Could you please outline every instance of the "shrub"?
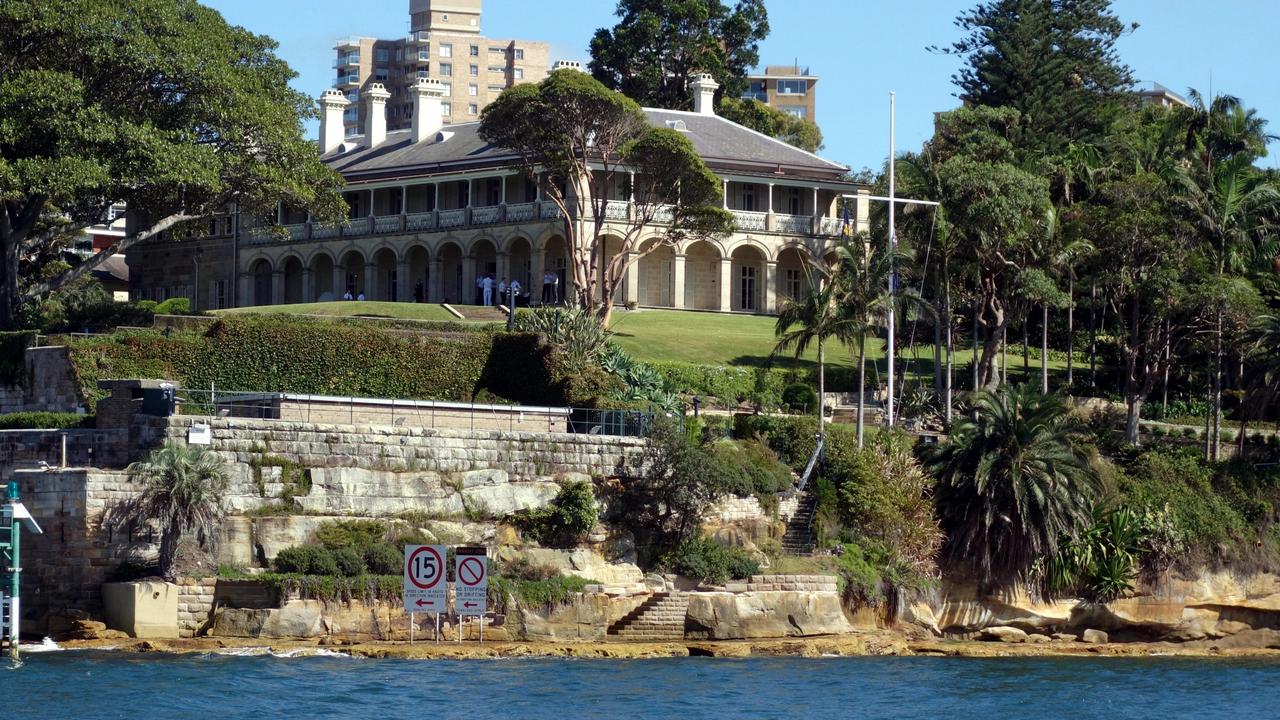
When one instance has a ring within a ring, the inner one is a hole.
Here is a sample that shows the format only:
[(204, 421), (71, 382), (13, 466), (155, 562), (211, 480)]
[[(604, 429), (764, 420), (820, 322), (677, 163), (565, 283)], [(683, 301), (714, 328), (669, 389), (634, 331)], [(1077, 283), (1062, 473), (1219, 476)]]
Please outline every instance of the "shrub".
[(315, 531), (315, 539), (319, 544), (332, 551), (351, 547), (362, 554), (370, 547), (383, 541), (387, 533), (386, 524), (376, 520), (355, 519), (334, 521), (322, 523)]
[(685, 540), (661, 559), (660, 566), (667, 570), (698, 581), (713, 584), (721, 584), (730, 579), (748, 578), (759, 572), (759, 563), (741, 548), (723, 546), (707, 536)]
[(184, 297), (174, 297), (161, 302), (154, 307), (154, 315), (187, 315), (191, 314), (191, 303), (189, 299)]
[(782, 403), (793, 411), (802, 413), (815, 411), (817, 406), (817, 393), (809, 384), (794, 383), (786, 386), (782, 394)]
[(304, 545), (282, 549), (277, 555), (273, 562), (273, 569), (280, 573), (293, 573), (306, 575), (333, 576), (340, 575), (339, 566), (332, 552), (322, 546), (314, 545)]
[(751, 439), (738, 442), (725, 440), (714, 443), (711, 447), (714, 456), (719, 465), (721, 484), (718, 489), (720, 493), (742, 497), (755, 496), (765, 508), (776, 507), (778, 494), (790, 488), (794, 481), (788, 468), (779, 461), (776, 454), (758, 440)]
[(339, 574), (348, 577), (354, 577), (365, 574), (367, 568), (363, 554), (353, 547), (345, 547), (331, 552)]
[(563, 485), (556, 496), (547, 506), (518, 515), (513, 518), (515, 524), (542, 545), (565, 545), (577, 543), (594, 527), (598, 519), (597, 508), (591, 485), (586, 482), (568, 482)]
[(96, 416), (73, 413), (43, 412), (18, 412), (0, 415), (0, 430), (17, 429), (63, 429), (93, 427)]
[(370, 574), (385, 575), (401, 574), (404, 555), (402, 551), (387, 543), (377, 543), (366, 548), (364, 552), (364, 560)]

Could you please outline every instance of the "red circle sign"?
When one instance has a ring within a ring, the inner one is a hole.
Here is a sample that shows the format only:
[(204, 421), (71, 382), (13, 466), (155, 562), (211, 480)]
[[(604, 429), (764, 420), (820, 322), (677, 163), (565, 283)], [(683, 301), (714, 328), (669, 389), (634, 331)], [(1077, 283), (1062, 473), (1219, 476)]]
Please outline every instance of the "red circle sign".
[(474, 557), (469, 557), (462, 560), (458, 567), (458, 579), (464, 584), (468, 586), (476, 586), (484, 579), (485, 575), (484, 563), (480, 560)]
[(406, 562), (405, 576), (416, 587), (426, 590), (435, 587), (440, 581), (444, 575), (444, 563), (439, 553), (432, 546), (421, 546), (411, 553)]

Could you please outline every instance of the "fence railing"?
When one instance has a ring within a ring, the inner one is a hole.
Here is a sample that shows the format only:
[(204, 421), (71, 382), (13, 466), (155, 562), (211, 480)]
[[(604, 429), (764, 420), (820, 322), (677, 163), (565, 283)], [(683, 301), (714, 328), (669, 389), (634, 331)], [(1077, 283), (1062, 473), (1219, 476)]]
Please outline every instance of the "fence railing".
[(175, 394), (173, 414), (200, 417), (225, 417), (320, 424), (352, 424), (445, 429), (512, 431), (586, 434), (608, 436), (647, 436), (653, 427), (654, 413), (636, 410), (554, 407), (494, 404), (263, 392), (183, 389)]

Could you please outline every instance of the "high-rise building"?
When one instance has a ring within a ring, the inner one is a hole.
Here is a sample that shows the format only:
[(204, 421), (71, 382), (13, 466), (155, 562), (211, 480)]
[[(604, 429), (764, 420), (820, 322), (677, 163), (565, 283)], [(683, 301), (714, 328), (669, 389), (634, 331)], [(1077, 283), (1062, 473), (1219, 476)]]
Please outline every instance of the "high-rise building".
[(403, 39), (351, 38), (337, 42), (333, 63), (336, 73), (334, 84), (352, 103), (343, 119), (347, 136), (361, 133), (367, 105), (360, 97), (374, 82), (383, 85), (390, 96), (387, 100), (387, 127), (391, 130), (409, 128), (413, 107), (408, 88), (420, 77), (439, 79), (446, 91), (440, 108), (446, 124), (476, 120), (484, 107), (506, 89), (521, 82), (537, 82), (547, 77), (550, 47), (544, 42), (492, 39), (481, 35), (481, 0), (409, 0), (411, 33)]
[(816, 87), (819, 77), (810, 73), (809, 67), (791, 66), (766, 66), (764, 73), (753, 73), (748, 75), (748, 90), (742, 94), (744, 98), (755, 99), (772, 107), (816, 123)]

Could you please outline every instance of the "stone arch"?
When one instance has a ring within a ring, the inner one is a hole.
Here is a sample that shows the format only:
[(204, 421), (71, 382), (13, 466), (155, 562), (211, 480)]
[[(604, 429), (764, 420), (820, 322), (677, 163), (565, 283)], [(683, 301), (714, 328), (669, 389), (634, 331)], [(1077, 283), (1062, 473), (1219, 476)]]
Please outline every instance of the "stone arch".
[(743, 243), (738, 245), (731, 255), (730, 282), (730, 309), (745, 312), (761, 312), (765, 308), (766, 254), (761, 248), (752, 243)]
[(780, 305), (784, 298), (799, 300), (807, 296), (812, 290), (813, 275), (817, 271), (810, 265), (808, 249), (801, 245), (791, 244), (781, 249), (778, 255), (776, 274), (778, 284), (775, 290)]
[[(616, 235), (606, 234), (602, 236), (602, 251), (598, 254), (599, 262), (596, 270), (598, 279), (603, 280), (606, 268), (622, 250), (624, 240)], [(627, 279), (625, 274), (614, 290), (613, 297), (609, 299), (604, 297), (604, 283), (600, 281), (600, 299), (618, 303), (624, 302), (628, 294)]]
[(431, 254), (425, 246), (420, 244), (416, 244), (409, 247), (404, 254), (406, 268), (408, 275), (401, 284), (404, 289), (402, 300), (412, 300), (416, 302), (426, 302), (430, 296), (431, 286)]
[(304, 265), (301, 259), (295, 254), (289, 254), (280, 263), (283, 282), (283, 303), (288, 304), (297, 304), (305, 302), (304, 273)]
[(443, 302), (464, 304), (471, 301), (473, 295), (464, 293), (464, 256), (461, 246), (455, 241), (444, 241), (440, 246), (437, 252), (437, 256), (441, 269), (441, 298)]
[(685, 307), (691, 309), (716, 310), (720, 309), (720, 261), (723, 256), (718, 245), (710, 241), (700, 240), (688, 244), (685, 250)]
[(250, 274), (252, 278), (252, 304), (256, 306), (272, 304), (273, 280), (273, 268), (270, 260), (264, 257), (260, 257), (249, 264)]
[(341, 255), (340, 270), (343, 278), (341, 292), (338, 296), (342, 297), (344, 293), (350, 293), (354, 298), (366, 292), (368, 279), (366, 275), (366, 257), (360, 250), (353, 248), (347, 250)]
[[(469, 256), (473, 269), (473, 277), (477, 279), (492, 275), (494, 280), (495, 295), (497, 282), (500, 278), (500, 272), (496, 242), (492, 238), (482, 237), (474, 239), (469, 248)], [(483, 296), (478, 284), (468, 289), (472, 296), (470, 302), (480, 305), (483, 301)]]
[(313, 299), (321, 302), (337, 300), (341, 298), (342, 279), (335, 276), (335, 263), (331, 253), (322, 250), (312, 254), (307, 263), (312, 272), (313, 292)]
[[(675, 250), (670, 244), (662, 244), (640, 259), (638, 276), (640, 285), (638, 298), (641, 305), (660, 307), (675, 307), (674, 284)], [(655, 238), (641, 245), (643, 251), (659, 244), (659, 240)]]
[(764, 261), (771, 261), (776, 259), (775, 248), (752, 236), (748, 236), (731, 243), (726, 248), (727, 254), (731, 256), (737, 253), (739, 249), (748, 247), (757, 250)]
[[(573, 292), (573, 274), (569, 266), (569, 246), (567, 240), (560, 234), (554, 232), (543, 237), (537, 250), (542, 253), (544, 273), (555, 275), (556, 283), (543, 286), (542, 302), (549, 303), (561, 302)], [(538, 284), (543, 285), (540, 278)]]
[(508, 239), (505, 249), (507, 260), (507, 268), (506, 273), (509, 281), (518, 281), (524, 289), (530, 291), (533, 286), (533, 251), (532, 242), (525, 236), (517, 234)]

